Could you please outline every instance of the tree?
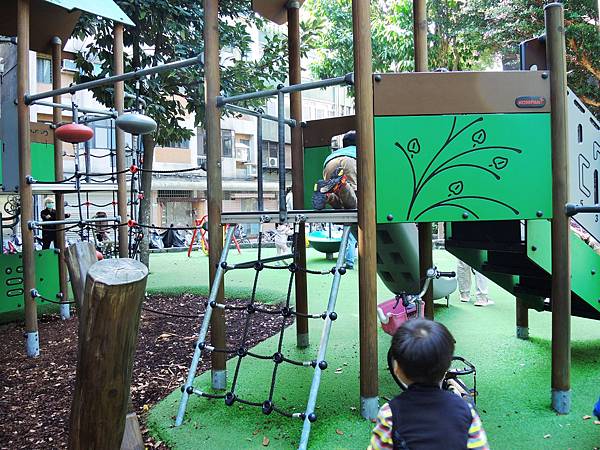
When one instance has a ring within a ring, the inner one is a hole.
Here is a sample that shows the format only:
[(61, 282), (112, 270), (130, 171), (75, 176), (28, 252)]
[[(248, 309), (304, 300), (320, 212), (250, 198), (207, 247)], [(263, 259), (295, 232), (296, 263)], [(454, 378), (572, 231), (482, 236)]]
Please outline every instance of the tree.
[[(466, 12), (473, 21), (472, 26), (481, 30), (485, 45), (492, 51), (501, 54), (505, 67), (518, 68), (519, 42), (542, 35), (545, 31), (544, 20), (544, 7), (547, 2), (543, 0), (471, 0), (466, 8)], [(597, 116), (600, 112), (600, 32), (597, 0), (565, 0), (565, 15), (568, 79), (569, 86)]]
[[(203, 52), (203, 14), (202, 1), (196, 0), (115, 0), (135, 24), (135, 27), (125, 27), (124, 44), (130, 51), (125, 51), (125, 70), (127, 71), (196, 56)], [(287, 77), (287, 50), (285, 37), (275, 32), (266, 34), (261, 57), (257, 60), (250, 58), (252, 40), (249, 31), (250, 27), (264, 28), (265, 22), (252, 12), (248, 2), (221, 0), (219, 28), (221, 35), (221, 48), (226, 50), (222, 63), (222, 90), (229, 94), (266, 89)], [(181, 127), (181, 122), (188, 113), (195, 117), (195, 125), (201, 124), (204, 117), (204, 75), (203, 64), (192, 67), (159, 74), (140, 80), (140, 94), (147, 102), (146, 113), (157, 121), (156, 143), (161, 146), (168, 142), (178, 142), (190, 138), (193, 131)], [(77, 64), (81, 70), (80, 81), (86, 81), (112, 74), (113, 45), (112, 22), (96, 17), (83, 15), (75, 33), (87, 44), (77, 56)], [(94, 96), (103, 104), (112, 106), (112, 87), (94, 89)], [(126, 90), (135, 95), (135, 83), (126, 83)]]
[[(465, 1), (457, 0), (443, 0), (429, 3), (429, 68), (445, 67), (451, 70), (472, 70), (484, 67), (491, 62), (491, 55), (482, 44), (482, 40), (477, 30), (471, 26), (471, 21), (461, 13)], [(316, 32), (315, 41), (319, 48), (314, 51), (317, 59), (311, 66), (313, 73), (320, 78), (332, 77), (353, 71), (352, 9), (350, 0), (313, 0), (306, 3), (310, 19), (306, 21), (306, 25)], [(373, 58), (373, 71), (378, 72), (394, 72), (414, 70), (412, 0), (381, 0), (371, 3), (371, 15)]]

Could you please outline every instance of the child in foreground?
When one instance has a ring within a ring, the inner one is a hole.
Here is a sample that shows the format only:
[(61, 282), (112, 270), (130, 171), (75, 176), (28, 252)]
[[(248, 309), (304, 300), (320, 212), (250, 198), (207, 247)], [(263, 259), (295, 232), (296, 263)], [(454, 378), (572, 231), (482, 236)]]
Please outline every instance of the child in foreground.
[(417, 319), (405, 322), (397, 331), (392, 339), (391, 350), (394, 362), (394, 372), (408, 386), (407, 390), (382, 406), (378, 414), (369, 449), (374, 450), (392, 449), (397, 450), (454, 450), (473, 449), (482, 450), (489, 449), (486, 435), (478, 415), (472, 407), (458, 395), (441, 389), (442, 380), (450, 366), (454, 350), (454, 339), (446, 327), (439, 323), (427, 320)]

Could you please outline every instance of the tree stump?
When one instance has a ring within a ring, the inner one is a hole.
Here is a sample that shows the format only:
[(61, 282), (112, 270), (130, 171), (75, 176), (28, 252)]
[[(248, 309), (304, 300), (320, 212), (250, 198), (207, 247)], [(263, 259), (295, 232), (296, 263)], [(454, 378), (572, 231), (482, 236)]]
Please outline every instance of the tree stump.
[(78, 242), (66, 248), (65, 257), (75, 301), (77, 311), (80, 311), (83, 302), (86, 276), (91, 266), (97, 262), (96, 250), (94, 246), (91, 242)]
[(144, 296), (148, 271), (144, 265), (132, 259), (123, 258), (102, 260), (91, 266), (86, 279), (84, 300), (81, 307), (76, 381), (70, 420), (69, 450), (99, 450), (120, 448), (124, 433), (134, 356), (137, 338), (142, 301)]

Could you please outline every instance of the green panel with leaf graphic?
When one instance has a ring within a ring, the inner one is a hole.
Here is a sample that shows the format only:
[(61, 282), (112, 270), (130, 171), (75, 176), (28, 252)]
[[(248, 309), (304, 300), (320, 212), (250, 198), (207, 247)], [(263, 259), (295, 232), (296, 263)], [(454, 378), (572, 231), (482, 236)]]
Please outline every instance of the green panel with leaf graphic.
[(546, 113), (516, 113), (512, 114), (482, 114), (375, 117), (375, 126), (377, 223), (482, 220), (508, 220), (551, 217), (551, 166), (550, 115)]
[(323, 146), (321, 147), (309, 147), (304, 149), (304, 208), (308, 210), (312, 209), (312, 196), (315, 184), (318, 180), (323, 178), (323, 164), (325, 159), (331, 152), (330, 146)]

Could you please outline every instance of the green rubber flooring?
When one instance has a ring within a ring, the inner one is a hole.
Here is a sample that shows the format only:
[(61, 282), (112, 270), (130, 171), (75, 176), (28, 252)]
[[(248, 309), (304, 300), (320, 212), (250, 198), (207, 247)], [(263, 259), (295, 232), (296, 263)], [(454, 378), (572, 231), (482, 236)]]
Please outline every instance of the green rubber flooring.
[[(477, 367), (478, 408), (492, 449), (591, 449), (600, 446), (600, 425), (594, 425), (594, 419), (584, 420), (600, 394), (600, 323), (578, 318), (572, 319), (572, 413), (566, 416), (558, 416), (550, 410), (551, 317), (549, 313), (530, 312), (530, 341), (515, 339), (515, 301), (505, 291), (492, 284), (489, 293), (496, 303), (493, 307), (480, 308), (458, 302), (457, 293), (452, 295), (449, 309), (442, 300), (437, 302), (436, 318), (448, 326), (457, 340), (457, 353), (472, 361)], [(273, 414), (266, 416), (257, 408), (236, 404), (228, 408), (223, 401), (190, 397), (184, 424), (178, 428), (172, 427), (181, 394), (178, 389), (153, 408), (149, 415), (148, 426), (156, 437), (176, 449), (255, 449), (259, 448), (292, 449), (299, 443), (302, 421)], [(318, 420), (313, 424), (309, 449), (364, 449), (368, 445), (372, 423), (362, 419), (357, 409), (359, 396), (358, 353), (358, 272), (350, 271), (342, 279), (336, 310), (340, 318), (334, 322), (326, 358), (330, 366), (323, 374), (316, 409)], [(188, 259), (184, 253), (153, 255), (148, 288), (154, 291), (207, 293), (208, 258), (198, 252)], [(313, 373), (312, 369), (281, 364), (274, 399), (281, 408), (299, 412), (304, 410)], [(251, 401), (263, 402), (268, 396), (273, 362), (244, 358), (236, 394)], [(266, 302), (284, 300), (289, 274), (285, 271), (264, 270), (260, 276), (259, 297)], [(323, 324), (322, 320), (310, 320), (311, 347), (301, 351), (295, 348), (295, 328), (290, 328), (285, 332), (284, 353), (291, 359), (314, 360)], [(327, 301), (332, 277), (311, 275), (308, 281), (310, 312), (323, 312)], [(379, 377), (381, 402), (398, 393), (387, 372), (384, 359), (390, 338), (379, 330)], [(226, 295), (230, 297), (249, 297), (253, 270), (239, 270), (226, 274)], [(308, 250), (309, 268), (325, 270), (334, 266), (324, 255)], [(445, 251), (435, 251), (434, 259), (440, 269), (453, 270), (456, 260)], [(272, 354), (276, 345), (276, 338), (271, 338), (255, 347), (255, 353)], [(208, 389), (211, 374), (206, 373), (196, 379), (196, 385)], [(253, 258), (253, 252), (248, 250), (241, 256), (232, 253), (231, 262)], [(380, 284), (379, 300), (389, 299), (392, 295)], [(230, 376), (235, 368), (233, 359), (228, 366)], [(192, 354), (188, 358), (180, 363), (188, 367)]]

